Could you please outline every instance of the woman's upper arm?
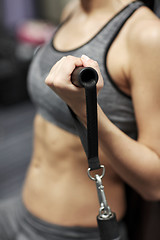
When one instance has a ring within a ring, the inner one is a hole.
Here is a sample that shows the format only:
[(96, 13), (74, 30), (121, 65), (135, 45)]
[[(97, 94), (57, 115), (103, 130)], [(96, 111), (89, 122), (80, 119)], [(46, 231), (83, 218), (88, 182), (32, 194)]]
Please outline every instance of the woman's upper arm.
[(131, 94), (132, 96), (135, 113), (138, 129), (138, 141), (148, 147), (152, 150), (160, 157), (160, 21), (155, 21), (150, 23), (146, 26), (141, 26), (143, 31), (137, 31), (134, 36), (131, 44), (130, 73)]

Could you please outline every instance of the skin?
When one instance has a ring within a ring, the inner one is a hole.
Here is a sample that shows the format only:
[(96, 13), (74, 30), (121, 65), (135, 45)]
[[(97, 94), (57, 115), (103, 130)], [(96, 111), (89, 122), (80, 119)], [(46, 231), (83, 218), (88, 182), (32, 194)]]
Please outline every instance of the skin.
[[(106, 167), (107, 173), (103, 179), (103, 183), (106, 190), (108, 202), (113, 211), (115, 211), (119, 221), (125, 214), (126, 206), (124, 186), (123, 181), (127, 183), (131, 186), (143, 197), (148, 200), (160, 200), (160, 150), (159, 146), (160, 140), (160, 78), (160, 70), (159, 66), (160, 58), (160, 23), (158, 19), (150, 10), (145, 7), (141, 7), (126, 23), (114, 42), (109, 51), (106, 61), (110, 74), (117, 85), (120, 89), (132, 97), (138, 129), (138, 137), (137, 142), (126, 135), (113, 124), (109, 120), (98, 104), (99, 151), (100, 160)], [(32, 159), (25, 182), (23, 192), (23, 200), (28, 210), (40, 218), (49, 222), (69, 226), (77, 225), (80, 226), (96, 226), (96, 216), (98, 213), (98, 203), (96, 189), (94, 183), (88, 179), (86, 172), (87, 168), (87, 160), (78, 137), (71, 134), (46, 121), (41, 116), (37, 115), (34, 122), (34, 149)], [(54, 41), (54, 45), (57, 49), (68, 51), (83, 44), (96, 34), (101, 27), (113, 16), (131, 1), (119, 0), (96, 0), (82, 1), (75, 1), (65, 9), (63, 16), (65, 18), (74, 8), (74, 13), (68, 22), (59, 30)], [(99, 77), (97, 88), (98, 92), (103, 88), (103, 80), (99, 68), (98, 63), (84, 55), (80, 58), (70, 56), (64, 57), (54, 65), (45, 81), (47, 85), (61, 97), (73, 110), (85, 126), (86, 124), (86, 108), (85, 103), (84, 90), (77, 88), (71, 84), (70, 77), (76, 66), (91, 66), (97, 70)]]

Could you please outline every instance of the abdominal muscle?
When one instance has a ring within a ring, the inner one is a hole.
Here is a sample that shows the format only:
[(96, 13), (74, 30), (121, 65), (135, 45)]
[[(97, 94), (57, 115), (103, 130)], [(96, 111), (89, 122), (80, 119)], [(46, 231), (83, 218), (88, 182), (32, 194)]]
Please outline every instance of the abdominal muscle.
[[(87, 175), (87, 170), (88, 166), (86, 157), (78, 136), (73, 135), (45, 120), (40, 115), (36, 115), (34, 123), (34, 149), (31, 163), (27, 175), (23, 191), (23, 200), (26, 207), (31, 213), (45, 221), (56, 224), (67, 226), (81, 226), (92, 227), (97, 225), (96, 220), (98, 213), (99, 206), (95, 182), (90, 180)], [(124, 217), (126, 207), (124, 186), (121, 180), (110, 167), (106, 158), (100, 150), (99, 152), (100, 162), (104, 164), (106, 168), (106, 174), (103, 179), (107, 200), (113, 212), (116, 212), (117, 218), (119, 220)]]

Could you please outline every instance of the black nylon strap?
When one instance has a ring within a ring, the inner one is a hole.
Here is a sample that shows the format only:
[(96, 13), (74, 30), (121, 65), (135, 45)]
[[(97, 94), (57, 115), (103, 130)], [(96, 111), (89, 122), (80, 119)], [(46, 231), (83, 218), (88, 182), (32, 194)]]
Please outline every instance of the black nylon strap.
[[(92, 74), (87, 74), (83, 80), (83, 73), (82, 76), (80, 71), (78, 70), (76, 75), (80, 81), (80, 86), (85, 88), (86, 101), (87, 123), (87, 131), (86, 129), (78, 119), (71, 109), (69, 108), (71, 112), (79, 135), (83, 146), (85, 151), (88, 158), (89, 171), (101, 168), (98, 156), (98, 135), (97, 112), (97, 92), (96, 85), (97, 81), (94, 79)], [(104, 217), (103, 212), (98, 215), (97, 220), (100, 233), (100, 236), (101, 240), (121, 240), (118, 230), (118, 226), (115, 214), (113, 212), (111, 215), (109, 214)], [(102, 205), (103, 207), (102, 202), (107, 209), (107, 205), (104, 193), (102, 189), (104, 188), (100, 179), (101, 179), (99, 175), (98, 174), (99, 178), (95, 178), (97, 187), (100, 204), (100, 211), (101, 209)], [(98, 80), (98, 74), (97, 76), (97, 80)]]
[(86, 100), (87, 116), (87, 129), (88, 155), (88, 159), (89, 167), (91, 170), (98, 169), (100, 168), (100, 164), (98, 156), (98, 135), (97, 116), (97, 98), (96, 83), (92, 84), (92, 85), (90, 84), (89, 86), (85, 87)]
[(97, 95), (96, 84), (98, 79), (97, 74), (94, 69), (90, 68), (78, 68), (78, 70), (76, 73), (76, 78), (73, 74), (73, 79), (78, 78), (82, 84), (78, 85), (85, 88), (86, 101), (87, 121), (87, 131), (86, 129), (78, 119), (72, 110), (69, 108), (72, 114), (75, 124), (77, 130), (82, 143), (84, 149), (88, 159), (88, 163), (90, 170), (100, 169), (100, 164), (98, 156), (98, 135), (97, 114)]

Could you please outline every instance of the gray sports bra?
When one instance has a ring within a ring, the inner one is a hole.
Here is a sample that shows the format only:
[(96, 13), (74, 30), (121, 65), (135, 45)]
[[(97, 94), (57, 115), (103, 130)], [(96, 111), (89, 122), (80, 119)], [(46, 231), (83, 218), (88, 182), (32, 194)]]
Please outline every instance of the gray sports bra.
[(37, 108), (37, 112), (43, 116), (47, 120), (67, 131), (77, 135), (76, 129), (71, 115), (65, 102), (50, 89), (45, 83), (45, 79), (53, 65), (61, 58), (66, 55), (71, 55), (79, 57), (84, 54), (95, 60), (99, 63), (101, 72), (104, 80), (104, 86), (98, 97), (98, 102), (106, 115), (114, 124), (132, 138), (136, 138), (137, 130), (133, 106), (131, 98), (125, 94), (116, 86), (112, 80), (106, 67), (106, 56), (111, 45), (121, 29), (127, 20), (143, 3), (138, 1), (135, 1), (127, 6), (118, 13), (91, 39), (86, 43), (79, 47), (70, 51), (62, 52), (64, 51), (58, 51), (53, 45), (53, 40), (41, 48), (35, 55), (29, 70), (28, 81), (28, 89), (31, 97)]

